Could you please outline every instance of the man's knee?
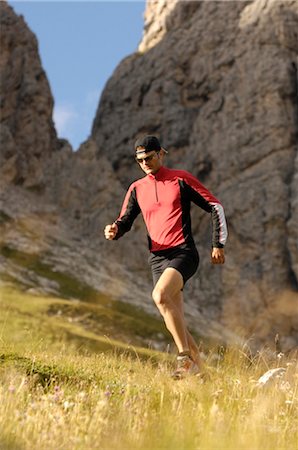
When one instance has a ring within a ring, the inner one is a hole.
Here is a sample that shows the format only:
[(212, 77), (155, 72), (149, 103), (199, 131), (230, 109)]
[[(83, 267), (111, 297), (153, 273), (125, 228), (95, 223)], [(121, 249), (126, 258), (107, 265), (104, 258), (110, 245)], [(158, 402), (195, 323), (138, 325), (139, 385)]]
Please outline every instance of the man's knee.
[(163, 308), (169, 305), (170, 303), (170, 299), (165, 288), (157, 286), (156, 285), (154, 289), (153, 288), (152, 297), (156, 305), (159, 309)]

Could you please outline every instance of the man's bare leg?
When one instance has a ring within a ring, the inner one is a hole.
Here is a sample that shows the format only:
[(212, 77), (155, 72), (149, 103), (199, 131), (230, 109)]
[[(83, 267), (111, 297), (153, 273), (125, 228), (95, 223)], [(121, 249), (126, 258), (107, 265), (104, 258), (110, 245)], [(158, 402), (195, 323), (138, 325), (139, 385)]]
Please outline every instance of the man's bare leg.
[[(199, 347), (197, 345), (193, 337), (187, 328), (186, 329), (188, 344), (192, 358), (198, 366), (201, 372), (202, 370), (203, 372), (203, 363), (200, 357)], [(175, 303), (178, 307), (180, 310), (184, 318), (184, 305), (183, 292), (181, 291), (180, 290), (177, 296), (177, 301), (176, 299)]]
[(177, 301), (180, 292), (183, 286), (183, 279), (181, 274), (175, 268), (167, 268), (160, 277), (152, 293), (152, 296), (160, 312), (164, 319), (167, 328), (171, 334), (178, 349), (178, 353), (190, 351), (186, 326), (183, 311)]
[(181, 274), (175, 268), (168, 268), (163, 273), (157, 283), (153, 291), (152, 296), (160, 312), (164, 319), (167, 328), (171, 334), (178, 349), (178, 353), (185, 352), (189, 352), (193, 360), (202, 372), (203, 368), (203, 364), (199, 354), (199, 349), (192, 336), (186, 326), (184, 313), (182, 288), (183, 286), (183, 279)]

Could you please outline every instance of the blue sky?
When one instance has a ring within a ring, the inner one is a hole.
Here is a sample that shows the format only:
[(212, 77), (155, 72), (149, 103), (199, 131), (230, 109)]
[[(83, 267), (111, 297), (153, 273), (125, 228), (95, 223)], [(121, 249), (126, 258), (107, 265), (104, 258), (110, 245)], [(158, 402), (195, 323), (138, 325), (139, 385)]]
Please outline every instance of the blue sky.
[(55, 103), (54, 112), (54, 120), (59, 137), (63, 137), (69, 140), (75, 151), (90, 134), (92, 123), (95, 115), (101, 92), (112, 73), (122, 59), (137, 50), (138, 45), (141, 40), (143, 31), (143, 17), (145, 9), (145, 0), (123, 1), (19, 1), (7, 0), (17, 14), (22, 14), (29, 27), (36, 34), (39, 44), (39, 53), (50, 84)]

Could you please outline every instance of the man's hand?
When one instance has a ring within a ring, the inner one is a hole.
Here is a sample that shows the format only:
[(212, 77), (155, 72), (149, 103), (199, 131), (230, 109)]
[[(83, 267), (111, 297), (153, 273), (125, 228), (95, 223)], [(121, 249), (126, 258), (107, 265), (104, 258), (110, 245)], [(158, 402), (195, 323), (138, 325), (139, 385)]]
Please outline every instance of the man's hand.
[(213, 264), (224, 264), (225, 261), (224, 250), (223, 248), (213, 248), (212, 251), (211, 256), (211, 260)]
[(116, 223), (112, 223), (114, 224), (106, 225), (106, 226), (104, 230), (104, 233), (107, 240), (113, 240), (115, 237), (118, 231), (118, 227)]

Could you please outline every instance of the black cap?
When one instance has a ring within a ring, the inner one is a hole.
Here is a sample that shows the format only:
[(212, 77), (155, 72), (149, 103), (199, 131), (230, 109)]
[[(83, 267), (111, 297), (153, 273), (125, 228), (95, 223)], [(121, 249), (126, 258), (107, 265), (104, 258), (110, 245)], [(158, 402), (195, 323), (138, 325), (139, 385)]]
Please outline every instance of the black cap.
[[(152, 151), (157, 151), (164, 150), (167, 154), (167, 151), (161, 147), (160, 143), (157, 137), (152, 135), (147, 135), (137, 139), (135, 143), (135, 147), (136, 153), (146, 152), (145, 153)], [(142, 147), (144, 149), (137, 151), (137, 150), (138, 147)]]

